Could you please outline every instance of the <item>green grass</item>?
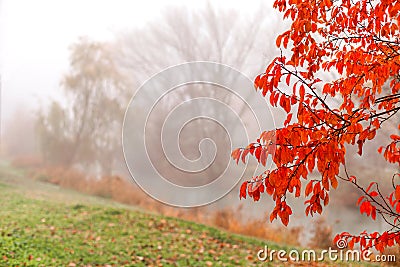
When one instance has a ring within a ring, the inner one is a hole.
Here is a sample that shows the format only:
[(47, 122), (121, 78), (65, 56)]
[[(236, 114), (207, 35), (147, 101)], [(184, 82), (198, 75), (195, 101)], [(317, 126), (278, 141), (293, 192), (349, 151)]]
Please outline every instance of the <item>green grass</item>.
[(145, 266), (158, 264), (182, 266), (195, 266), (209, 261), (221, 265), (233, 265), (248, 266), (250, 262), (248, 257), (255, 254), (256, 248), (263, 246), (263, 242), (256, 240), (230, 234), (202, 225), (167, 217), (131, 210), (93, 205), (77, 204), (71, 205), (27, 198), (17, 192), (6, 191), (6, 187), (0, 187), (1, 201), (2, 205), (0, 216), (2, 221), (0, 231), (0, 266), (20, 266), (24, 264), (31, 266), (63, 266), (73, 263), (78, 266), (90, 264), (95, 265), (111, 264), (109, 265)]
[[(150, 213), (102, 199), (84, 195), (48, 184), (32, 181), (22, 172), (9, 171), (0, 166), (0, 266), (212, 266), (260, 266), (256, 253), (267, 244), (270, 249), (290, 249), (290, 248), (265, 241), (233, 234), (200, 224)], [(276, 264), (265, 262), (262, 267)]]
[[(217, 266), (248, 266), (257, 263), (255, 251), (265, 245), (263, 241), (232, 234), (207, 226), (151, 213), (102, 199), (59, 188), (53, 185), (32, 181), (23, 172), (1, 166), (0, 171), (0, 266), (82, 266), (86, 265), (137, 266), (161, 265), (166, 266), (204, 266), (208, 263)], [(278, 248), (273, 243), (271, 247)]]

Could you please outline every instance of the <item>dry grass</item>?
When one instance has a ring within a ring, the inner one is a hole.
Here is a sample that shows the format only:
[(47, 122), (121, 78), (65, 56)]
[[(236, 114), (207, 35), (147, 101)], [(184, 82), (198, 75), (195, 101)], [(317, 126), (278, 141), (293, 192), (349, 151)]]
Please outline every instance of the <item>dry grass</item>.
[(35, 168), (39, 168), (43, 166), (43, 162), (42, 161), (38, 156), (30, 155), (26, 155), (24, 156), (19, 156), (14, 158), (11, 163), (14, 167), (21, 168), (28, 168), (30, 169)]
[(331, 226), (327, 224), (326, 219), (323, 217), (319, 217), (314, 223), (314, 225), (312, 233), (313, 235), (308, 245), (313, 248), (317, 248), (328, 249), (328, 248), (333, 246), (335, 244), (332, 244), (333, 236), (332, 228)]
[[(168, 216), (175, 217), (224, 229), (231, 232), (263, 239), (294, 246), (300, 245), (300, 238), (303, 231), (303, 227), (298, 227), (286, 228), (273, 226), (267, 223), (268, 218), (241, 220), (246, 217), (242, 214), (242, 205), (235, 208), (226, 207), (222, 209), (214, 210), (204, 207), (185, 209), (173, 208), (156, 201), (147, 195), (134, 184), (130, 181), (118, 176), (105, 176), (100, 179), (86, 175), (85, 173), (72, 169), (67, 169), (63, 167), (44, 167), (41, 161), (35, 157), (20, 157), (11, 162), (14, 167), (20, 168), (30, 171), (28, 177), (45, 182), (58, 185), (61, 187), (75, 190), (84, 193), (110, 199), (125, 204), (142, 207), (147, 210)], [(325, 249), (333, 245), (332, 228), (323, 217), (315, 221), (311, 239), (307, 246), (318, 249)], [(400, 257), (400, 247), (385, 249), (384, 255), (395, 255), (398, 260)], [(397, 265), (395, 263), (387, 262), (385, 266)]]

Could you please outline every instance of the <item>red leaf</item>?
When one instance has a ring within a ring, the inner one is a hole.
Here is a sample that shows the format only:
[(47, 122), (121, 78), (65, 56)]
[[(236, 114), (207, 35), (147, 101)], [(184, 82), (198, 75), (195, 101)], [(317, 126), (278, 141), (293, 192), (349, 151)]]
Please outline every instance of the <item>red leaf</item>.
[(287, 34), (284, 38), (284, 40), (283, 44), (285, 49), (286, 49), (288, 44), (289, 38), (289, 37)]
[(400, 200), (400, 185), (397, 185), (395, 189), (395, 196), (396, 200)]
[(290, 81), (290, 74), (287, 74), (286, 79), (286, 83), (289, 87)]
[(260, 198), (260, 191), (258, 187), (257, 189), (253, 191), (252, 196), (254, 201), (258, 201)]
[(376, 182), (371, 182), (367, 189), (366, 190), (367, 194), (371, 188), (375, 183), (376, 185)]
[(353, 237), (348, 244), (348, 248), (353, 249), (355, 241), (355, 240)]
[(291, 109), (291, 107), (290, 100), (288, 98), (284, 98), (284, 111), (285, 109), (286, 113), (289, 113)]
[(340, 238), (341, 240), (341, 235), (338, 234), (334, 237), (333, 242), (335, 245), (339, 240)]
[(273, 211), (270, 215), (270, 222), (273, 222), (274, 219), (276, 219), (276, 213), (274, 212)]
[(255, 156), (258, 161), (259, 163), (260, 161), (260, 157), (262, 148), (263, 147), (259, 146), (255, 149)]
[(370, 194), (371, 197), (375, 197), (378, 196), (378, 192), (374, 191), (373, 190)]
[(400, 136), (393, 134), (389, 136), (391, 137), (390, 138), (396, 141), (400, 140)]
[(256, 89), (261, 88), (260, 83), (260, 75), (259, 75), (255, 78), (254, 85), (255, 89), (258, 90)]
[(267, 149), (263, 149), (261, 150), (260, 161), (263, 166), (265, 166), (266, 165), (266, 161), (268, 153), (268, 150)]
[(290, 112), (287, 116), (286, 121), (285, 119), (284, 125), (287, 126), (290, 122), (292, 118), (293, 114), (291, 113)]
[(374, 220), (376, 220), (376, 209), (373, 205), (371, 213), (371, 218)]
[(365, 198), (365, 196), (361, 196), (361, 198), (360, 196), (357, 202), (357, 205), (359, 205), (361, 201)]
[(364, 140), (359, 140), (357, 141), (358, 147), (358, 152), (356, 152), (360, 155), (362, 155), (362, 150), (364, 142)]
[(304, 100), (305, 92), (305, 88), (303, 84), (301, 84), (299, 93), (300, 95), (300, 101), (303, 101)]
[(331, 8), (332, 7), (332, 3), (331, 0), (324, 0), (324, 4), (325, 4), (327, 8)]
[(243, 163), (247, 163), (245, 161), (247, 154), (251, 151), (249, 149), (245, 149), (242, 153), (241, 159)]
[(243, 183), (240, 188), (240, 199), (242, 198), (246, 199), (246, 195), (247, 185), (248, 182), (247, 181)]

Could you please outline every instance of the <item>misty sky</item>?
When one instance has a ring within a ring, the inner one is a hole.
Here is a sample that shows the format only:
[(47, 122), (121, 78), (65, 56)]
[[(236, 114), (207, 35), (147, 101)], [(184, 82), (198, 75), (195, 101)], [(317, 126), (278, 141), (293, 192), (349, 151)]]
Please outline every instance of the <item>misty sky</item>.
[[(156, 19), (167, 6), (180, 6), (184, 5), (190, 8), (198, 8), (205, 5), (206, 1), (165, 0), (128, 1), (118, 0), (86, 0), (82, 1), (74, 0), (63, 1), (39, 0), (0, 0), (0, 67), (2, 82), (2, 95), (1, 108), (2, 124), (20, 106), (33, 110), (50, 98), (59, 98), (59, 82), (62, 75), (68, 71), (68, 48), (70, 44), (76, 41), (79, 36), (88, 36), (93, 39), (102, 40), (112, 39), (114, 34), (119, 31), (145, 25), (148, 21)], [(246, 1), (218, 0), (218, 6), (238, 9), (242, 12), (250, 12), (259, 6), (255, 0), (252, 6)]]

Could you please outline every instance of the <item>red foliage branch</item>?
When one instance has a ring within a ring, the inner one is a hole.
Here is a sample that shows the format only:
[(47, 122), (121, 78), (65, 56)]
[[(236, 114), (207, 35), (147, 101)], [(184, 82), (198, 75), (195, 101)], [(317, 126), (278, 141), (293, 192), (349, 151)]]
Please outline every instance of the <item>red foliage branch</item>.
[[(285, 200), (288, 193), (298, 197), (302, 194), (307, 196), (305, 214), (321, 213), (324, 206), (328, 205), (330, 189), (338, 187), (338, 179), (351, 183), (363, 193), (359, 200), (360, 211), (374, 219), (379, 215), (388, 223), (389, 229), (381, 233), (362, 233), (356, 236), (344, 232), (336, 237), (350, 239), (349, 246), (359, 243), (362, 249), (373, 246), (382, 252), (385, 247), (400, 243), (400, 185), (395, 184), (396, 173), (392, 178), (393, 190), (388, 196), (383, 196), (377, 183), (372, 182), (366, 190), (358, 184), (356, 177), (347, 174), (343, 178), (339, 173), (340, 167), (345, 167), (346, 144), (358, 146), (358, 153), (362, 155), (364, 143), (375, 138), (383, 123), (393, 118), (400, 108), (400, 2), (384, 0), (379, 1), (365, 0), (352, 1), (348, 0), (335, 1), (329, 0), (275, 0), (274, 7), (292, 21), (291, 28), (277, 37), (276, 44), (281, 50), (281, 54), (268, 65), (264, 73), (256, 77), (254, 85), (275, 107), (280, 106), (287, 114), (283, 128), (263, 132), (257, 140), (246, 147), (235, 149), (232, 153), (233, 159), (245, 161), (249, 155), (255, 157), (259, 163), (265, 166), (269, 155), (276, 167), (261, 174), (242, 184), (240, 191), (240, 198), (248, 196), (258, 201), (262, 193), (270, 194), (275, 202), (275, 206), (270, 216), (271, 221), (279, 217), (286, 226), (293, 211)], [(392, 134), (387, 145), (378, 149), (389, 163), (400, 165), (400, 137), (397, 132)], [(321, 74), (334, 71), (338, 77), (329, 81), (323, 79)], [(321, 175), (320, 179), (307, 180), (312, 171), (318, 171)]]

